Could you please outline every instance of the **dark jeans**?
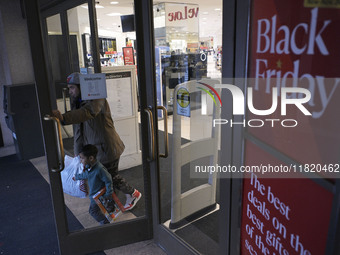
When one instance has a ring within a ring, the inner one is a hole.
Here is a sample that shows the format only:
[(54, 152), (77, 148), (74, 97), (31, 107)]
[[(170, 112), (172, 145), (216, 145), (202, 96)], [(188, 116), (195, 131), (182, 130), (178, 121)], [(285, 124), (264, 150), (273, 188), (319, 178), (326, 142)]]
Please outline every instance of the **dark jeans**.
[(113, 185), (114, 189), (117, 189), (121, 191), (125, 194), (130, 194), (131, 196), (134, 191), (134, 188), (129, 185), (124, 178), (119, 175), (118, 173), (119, 157), (118, 159), (114, 161), (109, 163), (103, 164), (111, 175), (112, 177)]
[(89, 210), (90, 215), (98, 222), (102, 225), (104, 224), (108, 224), (109, 222), (106, 218), (105, 216), (101, 211), (99, 207), (95, 202), (91, 201), (90, 205)]

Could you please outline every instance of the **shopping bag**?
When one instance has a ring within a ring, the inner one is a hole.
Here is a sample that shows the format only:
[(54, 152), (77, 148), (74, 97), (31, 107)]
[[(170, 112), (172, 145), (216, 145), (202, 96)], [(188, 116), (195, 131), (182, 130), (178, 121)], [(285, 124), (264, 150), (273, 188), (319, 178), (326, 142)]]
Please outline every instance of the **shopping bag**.
[(64, 194), (65, 193), (75, 197), (84, 198), (87, 196), (87, 185), (85, 181), (83, 180), (76, 180), (76, 181), (72, 179), (77, 173), (82, 173), (83, 169), (83, 166), (80, 160), (79, 156), (73, 158), (69, 156), (65, 155), (65, 167), (63, 171), (61, 173), (61, 177)]

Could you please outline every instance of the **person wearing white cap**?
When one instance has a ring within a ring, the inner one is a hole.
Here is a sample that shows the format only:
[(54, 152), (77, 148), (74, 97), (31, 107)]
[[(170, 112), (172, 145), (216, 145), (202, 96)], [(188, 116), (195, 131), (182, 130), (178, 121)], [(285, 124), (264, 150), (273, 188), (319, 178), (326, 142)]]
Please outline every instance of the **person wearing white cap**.
[(109, 105), (106, 99), (82, 100), (81, 97), (80, 82), (79, 77), (80, 73), (76, 72), (71, 74), (67, 77), (67, 84), (71, 100), (71, 111), (62, 114), (57, 110), (53, 110), (53, 115), (59, 119), (63, 125), (73, 124), (74, 138), (74, 152), (75, 156), (78, 155), (82, 147), (87, 144), (92, 144), (96, 146), (98, 150), (97, 159), (105, 166), (112, 177), (114, 187), (126, 194), (125, 210), (130, 210), (134, 207), (141, 197), (142, 195), (138, 190), (130, 186), (118, 173), (118, 166), (120, 157), (123, 152), (125, 147), (123, 143), (115, 129), (110, 110)]

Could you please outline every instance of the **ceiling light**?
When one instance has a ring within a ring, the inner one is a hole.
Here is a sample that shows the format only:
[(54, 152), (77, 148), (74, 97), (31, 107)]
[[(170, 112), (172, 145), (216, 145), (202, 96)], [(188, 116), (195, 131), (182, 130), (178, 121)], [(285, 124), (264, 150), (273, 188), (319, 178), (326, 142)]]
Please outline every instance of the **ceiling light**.
[(120, 3), (116, 1), (112, 1), (113, 2), (109, 2), (111, 3), (109, 4), (116, 5)]
[(207, 12), (203, 12), (204, 15), (207, 15), (209, 13)]
[[(98, 4), (97, 5), (96, 3), (95, 8), (104, 8), (104, 7)], [(80, 7), (87, 9), (88, 9), (88, 5), (83, 5)]]
[(213, 9), (216, 11), (220, 11), (222, 9), (218, 8)]
[(110, 13), (105, 15), (112, 16), (120, 16), (122, 14), (120, 13)]

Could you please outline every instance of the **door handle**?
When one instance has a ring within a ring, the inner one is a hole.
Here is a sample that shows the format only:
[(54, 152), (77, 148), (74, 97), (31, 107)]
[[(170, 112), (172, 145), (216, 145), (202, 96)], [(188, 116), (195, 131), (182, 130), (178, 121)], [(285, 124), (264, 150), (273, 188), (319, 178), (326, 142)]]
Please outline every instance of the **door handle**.
[(154, 141), (155, 143), (154, 134), (153, 116), (151, 109), (151, 107), (148, 107), (148, 108), (144, 110), (148, 115), (149, 123), (149, 131), (150, 143), (150, 147), (148, 161), (153, 161), (155, 158), (155, 152)]
[(57, 144), (58, 158), (59, 162), (58, 163), (58, 167), (50, 169), (53, 171), (51, 172), (61, 172), (64, 168), (65, 167), (64, 162), (64, 157), (65, 157), (63, 144), (61, 132), (61, 127), (60, 122), (58, 118), (49, 116), (50, 115), (45, 115), (44, 118), (45, 121), (53, 121), (56, 134), (58, 140)]
[(163, 111), (164, 127), (164, 140), (165, 152), (166, 153), (162, 154), (160, 152), (159, 157), (167, 158), (168, 156), (169, 147), (168, 140), (168, 118), (167, 109), (163, 106), (157, 106), (157, 110), (158, 109)]

